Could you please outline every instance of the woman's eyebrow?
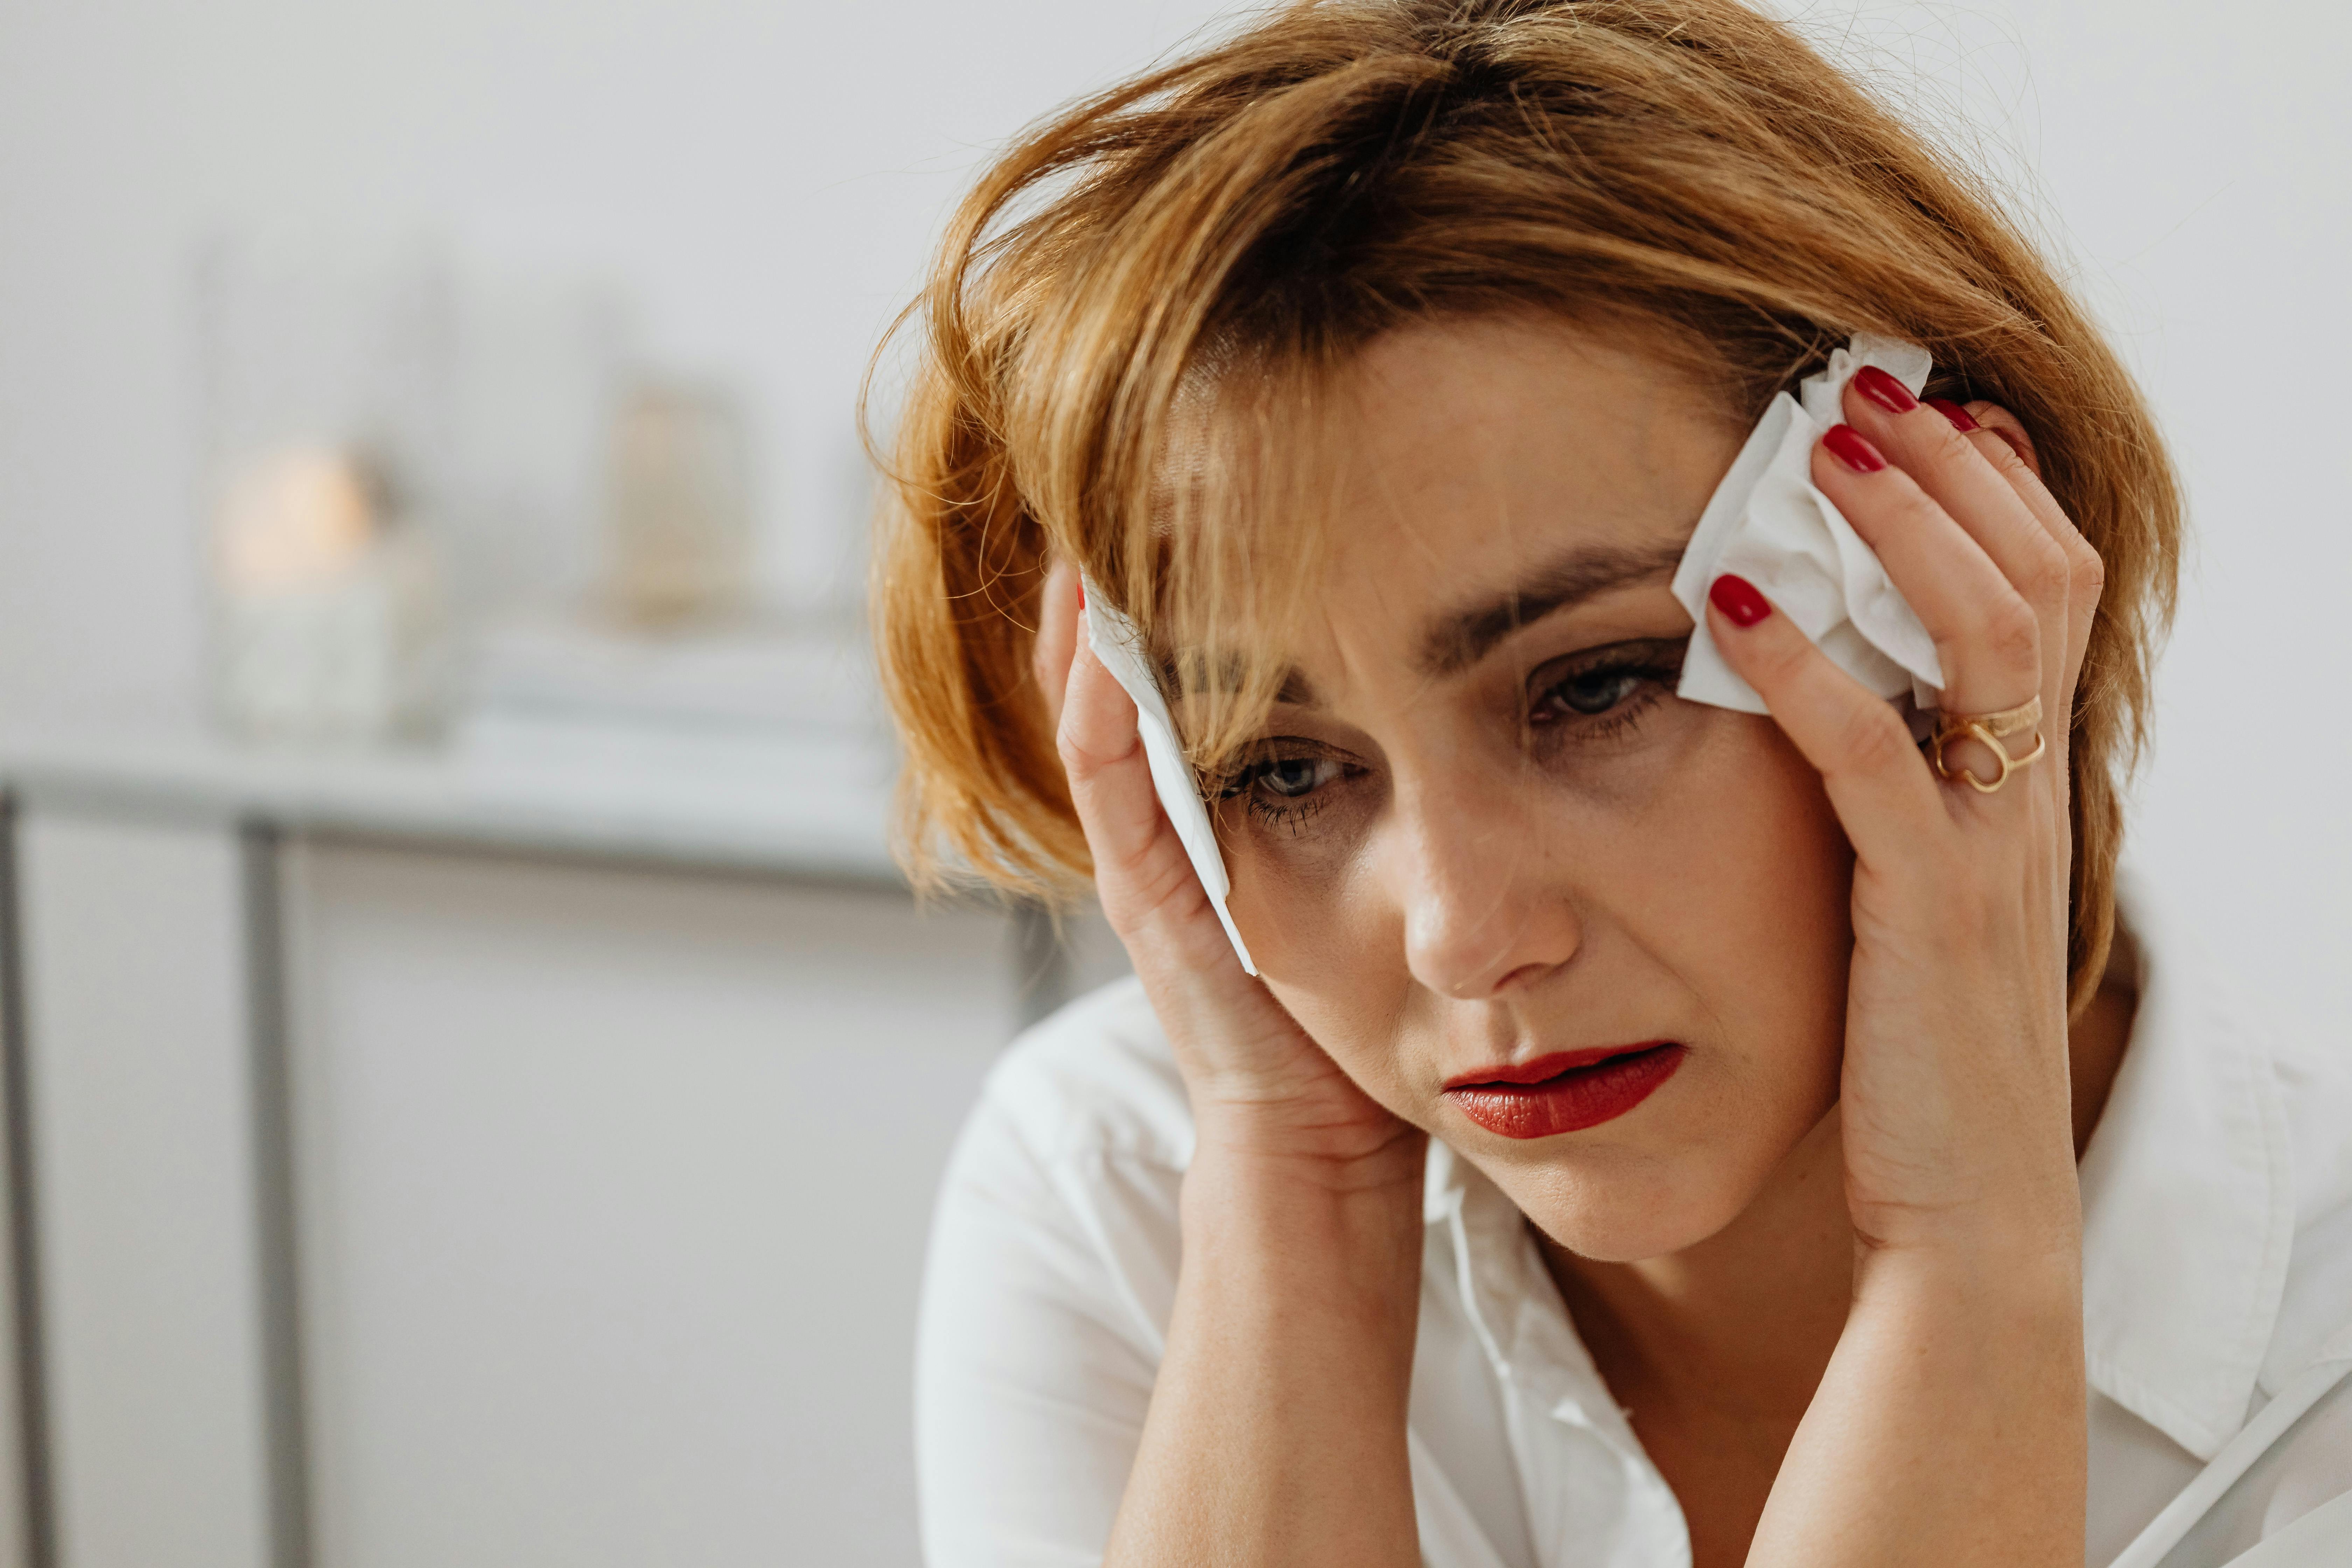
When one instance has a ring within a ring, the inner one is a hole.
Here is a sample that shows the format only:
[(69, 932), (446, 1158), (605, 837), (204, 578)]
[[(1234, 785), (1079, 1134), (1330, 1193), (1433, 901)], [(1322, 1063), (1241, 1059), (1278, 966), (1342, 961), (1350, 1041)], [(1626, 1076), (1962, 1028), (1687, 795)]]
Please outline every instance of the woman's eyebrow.
[[(1237, 694), (1245, 689), (1242, 663), (1237, 658), (1197, 660), (1197, 667), (1216, 672), (1213, 679), (1185, 684), (1178, 680), (1175, 661), (1161, 662), (1162, 690), (1191, 694), (1213, 689), (1227, 694)], [(1295, 665), (1286, 668), (1272, 700), (1276, 704), (1312, 708), (1321, 707), (1321, 701), (1307, 676)]]
[(1475, 664), (1515, 630), (1605, 592), (1671, 575), (1684, 555), (1686, 541), (1645, 548), (1590, 545), (1578, 547), (1542, 565), (1500, 595), (1433, 619), (1424, 637), (1420, 664), (1432, 675), (1453, 674)]

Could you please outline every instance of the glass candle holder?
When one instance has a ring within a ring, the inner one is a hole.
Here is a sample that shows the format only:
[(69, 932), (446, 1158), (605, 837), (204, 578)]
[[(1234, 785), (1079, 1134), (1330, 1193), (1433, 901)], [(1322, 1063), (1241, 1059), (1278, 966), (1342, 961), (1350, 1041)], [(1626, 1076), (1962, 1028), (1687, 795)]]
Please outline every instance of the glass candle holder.
[(372, 741), (431, 723), (442, 692), (440, 585), (429, 518), (442, 494), (450, 441), (454, 354), (450, 279), (436, 257), (414, 247), (369, 249), (289, 231), (218, 242), (205, 255), (199, 275), (200, 353), (204, 376), (204, 503), (213, 613), (212, 702), (218, 720), (239, 735), (285, 741)]

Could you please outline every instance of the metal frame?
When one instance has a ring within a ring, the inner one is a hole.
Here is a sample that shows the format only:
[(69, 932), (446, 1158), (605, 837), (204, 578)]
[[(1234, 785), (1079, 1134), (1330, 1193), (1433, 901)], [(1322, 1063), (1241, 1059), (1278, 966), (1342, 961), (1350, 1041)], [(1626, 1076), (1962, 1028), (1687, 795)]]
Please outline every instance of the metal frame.
[(21, 892), (17, 857), (17, 804), (14, 795), (0, 790), (0, 1121), (5, 1121), (7, 1226), (6, 1250), (16, 1333), (13, 1364), (21, 1465), (23, 1552), (29, 1568), (57, 1568), (58, 1557), (48, 1420), (35, 1183), (36, 1168), (29, 1088)]
[[(297, 1189), (279, 829), (258, 820), (238, 828), (252, 1130), (252, 1185), (258, 1260), (269, 1568), (310, 1568), (314, 1562), (297, 1243)], [(16, 1393), (24, 1528), (23, 1558), (28, 1568), (59, 1568), (37, 1194), (39, 1176), (31, 1089), (18, 798), (0, 790), (0, 1131), (5, 1133), (6, 1260), (16, 1335), (10, 1363)]]
[(310, 1481), (309, 1415), (300, 1307), (298, 1198), (284, 894), (280, 849), (285, 836), (274, 823), (249, 820), (239, 827), (252, 1102), (254, 1194), (261, 1307), (266, 1464), (271, 1568), (310, 1568), (315, 1558)]

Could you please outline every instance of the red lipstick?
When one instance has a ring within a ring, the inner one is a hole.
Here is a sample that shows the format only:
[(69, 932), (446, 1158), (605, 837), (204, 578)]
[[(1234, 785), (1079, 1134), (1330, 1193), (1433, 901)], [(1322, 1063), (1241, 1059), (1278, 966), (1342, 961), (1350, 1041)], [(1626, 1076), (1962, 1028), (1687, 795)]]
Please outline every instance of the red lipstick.
[(1517, 1139), (1540, 1138), (1589, 1128), (1627, 1114), (1672, 1077), (1687, 1052), (1679, 1043), (1659, 1042), (1550, 1054), (1524, 1063), (1481, 1069), (1450, 1079), (1444, 1091), (1466, 1117), (1489, 1131)]

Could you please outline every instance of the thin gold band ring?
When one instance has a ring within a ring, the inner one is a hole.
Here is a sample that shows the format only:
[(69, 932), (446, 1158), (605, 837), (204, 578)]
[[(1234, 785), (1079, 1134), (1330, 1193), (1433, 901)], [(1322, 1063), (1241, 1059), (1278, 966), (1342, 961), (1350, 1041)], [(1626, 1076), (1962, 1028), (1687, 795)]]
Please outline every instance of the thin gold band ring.
[[(1990, 795), (2003, 787), (2013, 773), (2022, 770), (2040, 759), (2047, 749), (2047, 736), (2037, 732), (2042, 717), (2042, 705), (2038, 694), (2023, 705), (1997, 712), (1974, 715), (1941, 714), (1928, 743), (1928, 756), (1937, 775), (1947, 782), (1962, 781), (1980, 794)], [(2000, 763), (2000, 773), (1988, 780), (1965, 765), (1956, 768), (1948, 764), (1946, 753), (1950, 742), (1965, 737), (1979, 741)], [(2021, 757), (2011, 757), (2002, 742), (2008, 737), (2031, 731), (2037, 731), (2032, 750)]]

